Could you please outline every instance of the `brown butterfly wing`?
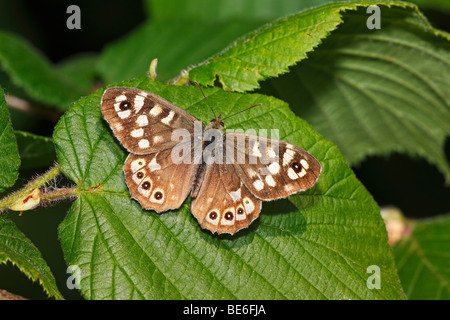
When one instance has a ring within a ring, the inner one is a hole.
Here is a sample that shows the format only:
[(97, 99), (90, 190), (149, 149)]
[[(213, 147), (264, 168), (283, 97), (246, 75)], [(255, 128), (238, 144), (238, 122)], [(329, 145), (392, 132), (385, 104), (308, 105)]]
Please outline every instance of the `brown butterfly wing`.
[(147, 155), (138, 155), (130, 154), (126, 160), (123, 168), (127, 184), (132, 198), (136, 199), (144, 209), (152, 209), (160, 213), (171, 209), (175, 209), (180, 207), (188, 195), (192, 187), (194, 178), (199, 166), (191, 162), (185, 163), (181, 162), (173, 163), (171, 155), (172, 149), (168, 149)]
[(292, 194), (309, 189), (317, 182), (322, 170), (320, 163), (310, 154), (304, 150), (294, 145), (284, 141), (265, 137), (241, 133), (227, 133), (226, 138), (228, 142), (233, 142), (234, 152), (234, 166), (240, 178), (253, 195), (262, 200), (273, 200), (281, 198), (285, 198)]
[(147, 154), (170, 148), (176, 145), (179, 141), (172, 141), (172, 132), (176, 129), (183, 129), (190, 133), (193, 133), (194, 127), (194, 122), (198, 120), (189, 113), (167, 101), (151, 93), (139, 89), (131, 88), (116, 87), (105, 90), (101, 100), (101, 110), (104, 118), (108, 122), (116, 137), (129, 152), (136, 154)]
[(258, 217), (261, 210), (261, 201), (252, 195), (245, 185), (241, 181), (233, 165), (227, 164), (212, 164), (207, 166), (200, 188), (196, 197), (192, 202), (191, 207), (192, 214), (195, 216), (202, 228), (210, 230), (211, 232), (220, 234), (225, 233), (234, 234), (240, 229), (248, 227), (249, 224)]

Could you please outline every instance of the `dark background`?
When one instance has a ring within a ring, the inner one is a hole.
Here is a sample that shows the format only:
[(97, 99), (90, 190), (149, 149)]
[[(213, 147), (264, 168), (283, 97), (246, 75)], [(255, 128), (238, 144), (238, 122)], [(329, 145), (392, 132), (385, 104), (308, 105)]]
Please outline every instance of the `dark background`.
[[(49, 0), (43, 1), (3, 0), (0, 4), (0, 29), (18, 34), (29, 41), (53, 62), (57, 63), (75, 54), (89, 52), (98, 53), (109, 43), (123, 37), (146, 19), (143, 1), (77, 1)], [(353, 168), (357, 176), (373, 196), (380, 206), (395, 205), (409, 218), (426, 218), (450, 212), (450, 187), (446, 187), (443, 175), (434, 166), (421, 159), (398, 154), (385, 157), (369, 157), (359, 165)], [(70, 207), (69, 201), (47, 208), (41, 208), (25, 213), (20, 217), (14, 213), (8, 214), (41, 251), (57, 280), (58, 287), (67, 300), (82, 298), (78, 292), (67, 289), (65, 282), (68, 276), (57, 233), (58, 225), (64, 218)], [(30, 281), (17, 268), (9, 264), (0, 266), (0, 288), (33, 299), (45, 299), (46, 295), (38, 284)], [(12, 110), (13, 127), (46, 136), (51, 136), (55, 124), (44, 119), (33, 117), (24, 122), (15, 123), (16, 119), (27, 117)], [(433, 10), (421, 10), (434, 26), (446, 31), (450, 32), (450, 14)], [(81, 30), (70, 30), (66, 28), (66, 21), (69, 15), (65, 11), (70, 4), (77, 4), (81, 9)], [(42, 168), (28, 172), (22, 172), (16, 185), (23, 185), (30, 177), (42, 172), (49, 168)], [(447, 158), (450, 162), (450, 139), (446, 139), (445, 149)]]

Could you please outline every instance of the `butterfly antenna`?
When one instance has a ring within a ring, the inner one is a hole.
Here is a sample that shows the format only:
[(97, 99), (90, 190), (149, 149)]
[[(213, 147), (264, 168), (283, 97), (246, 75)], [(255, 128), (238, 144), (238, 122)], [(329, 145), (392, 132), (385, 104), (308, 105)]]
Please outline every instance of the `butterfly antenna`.
[(243, 112), (248, 110), (252, 108), (257, 106), (262, 105), (262, 103), (258, 103), (256, 104), (251, 106), (245, 109), (233, 114), (226, 117), (221, 120), (224, 120), (228, 118), (236, 115)]
[(197, 81), (194, 80), (195, 84), (197, 85), (201, 92), (208, 104), (214, 116), (214, 118), (217, 118), (213, 109), (207, 98), (202, 89), (200, 85)]

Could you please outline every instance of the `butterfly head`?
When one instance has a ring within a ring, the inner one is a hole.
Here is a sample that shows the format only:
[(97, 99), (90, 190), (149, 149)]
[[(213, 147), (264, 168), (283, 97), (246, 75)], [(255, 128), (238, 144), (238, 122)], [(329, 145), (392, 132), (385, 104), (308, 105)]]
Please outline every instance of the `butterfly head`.
[(211, 120), (209, 124), (206, 129), (217, 129), (222, 130), (224, 128), (224, 124), (222, 120), (222, 116), (220, 113), (219, 116), (216, 118)]

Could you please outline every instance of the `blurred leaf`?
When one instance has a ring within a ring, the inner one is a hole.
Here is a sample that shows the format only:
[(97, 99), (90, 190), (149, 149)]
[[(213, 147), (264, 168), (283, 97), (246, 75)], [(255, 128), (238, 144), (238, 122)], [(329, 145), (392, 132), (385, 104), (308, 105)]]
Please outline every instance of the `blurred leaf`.
[[(267, 96), (229, 93), (216, 88), (206, 88), (205, 93), (217, 112), (227, 115), (259, 102), (263, 105), (229, 119), (226, 124), (228, 128), (255, 129), (279, 128), (281, 138), (301, 146), (313, 154), (323, 165), (323, 174), (314, 188), (283, 200), (264, 204), (260, 218), (247, 229), (234, 236), (216, 236), (200, 228), (190, 211), (189, 199), (180, 209), (159, 215), (152, 211), (142, 210), (140, 205), (130, 198), (124, 179), (122, 169), (126, 154), (102, 118), (99, 106), (103, 89), (76, 102), (59, 122), (55, 130), (54, 137), (58, 158), (63, 172), (79, 186), (79, 197), (58, 230), (67, 264), (80, 266), (81, 293), (88, 299), (332, 299), (404, 299), (387, 238), (385, 227), (376, 204), (348, 167), (336, 147), (314, 132), (308, 124), (294, 115), (282, 101)], [(138, 87), (156, 94), (178, 105), (204, 121), (212, 116), (198, 88), (191, 86), (165, 86), (147, 79), (137, 79), (116, 84), (120, 86)], [(380, 290), (370, 290), (367, 286), (367, 267), (377, 265), (381, 270), (383, 285)]]
[(166, 81), (175, 76), (184, 68), (194, 63), (198, 63), (222, 49), (224, 44), (232, 41), (243, 33), (253, 29), (256, 25), (252, 22), (244, 24), (239, 21), (229, 21), (225, 23), (200, 23), (193, 21), (174, 21), (168, 24), (145, 23), (126, 37), (108, 46), (99, 58), (98, 71), (105, 83), (109, 83), (144, 75), (148, 72), (150, 63), (154, 58), (158, 58), (158, 66), (157, 70), (158, 80)]
[(54, 146), (53, 142), (51, 138), (35, 135), (27, 132), (19, 131), (15, 131), (15, 135), (17, 140), (21, 162), (21, 170), (27, 169), (43, 167), (47, 167), (53, 165), (56, 160), (56, 155)]
[(95, 67), (97, 62), (97, 54), (89, 53), (85, 53), (83, 54), (79, 54), (66, 59), (58, 64), (56, 67), (60, 73), (69, 78), (70, 78), (72, 82), (76, 83), (83, 93), (86, 94), (90, 92), (93, 87), (96, 75)]
[(81, 94), (86, 94), (82, 88), (54, 68), (47, 59), (28, 43), (24, 40), (12, 34), (0, 31), (0, 67), (7, 73), (14, 85), (22, 89), (32, 99), (38, 102), (57, 107), (61, 109), (67, 109), (71, 102), (79, 98)]
[(403, 287), (408, 298), (412, 300), (432, 299), (441, 300), (450, 300), (450, 252), (449, 254), (450, 242), (449, 234), (450, 226), (450, 215), (440, 217), (421, 221), (415, 221), (413, 230), (409, 237), (398, 242), (394, 248), (394, 253), (399, 274)]
[(450, 2), (447, 0), (410, 0), (409, 2), (415, 3), (416, 4), (421, 8), (425, 8), (439, 10), (443, 10), (449, 12), (450, 10)]
[(444, 152), (445, 140), (450, 134), (450, 36), (431, 28), (423, 17), (413, 8), (402, 8), (394, 7), (381, 9), (381, 30), (368, 30), (365, 26), (367, 15), (364, 8), (344, 14), (344, 23), (311, 54), (308, 59), (291, 68), (290, 73), (262, 84), (263, 92), (277, 97), (289, 103), (295, 113), (308, 121), (315, 129), (337, 145), (351, 165), (355, 165), (369, 155), (386, 155), (393, 152), (400, 152), (415, 156), (421, 156), (437, 166), (450, 182), (450, 167)]
[(179, 0), (173, 0), (169, 2), (164, 0), (146, 0), (147, 9), (151, 18), (160, 21), (191, 19), (213, 22), (221, 21), (240, 20), (244, 23), (246, 21), (268, 21), (311, 7), (331, 2), (338, 2), (330, 0), (304, 0), (300, 1), (294, 0), (219, 0), (212, 1), (206, 0), (193, 0), (189, 1)]
[(18, 176), (18, 169), (20, 165), (20, 161), (17, 144), (12, 127), (8, 110), (3, 91), (0, 87), (0, 144), (2, 152), (0, 154), (0, 193), (14, 184)]
[(10, 261), (15, 265), (29, 278), (34, 281), (38, 281), (48, 295), (57, 299), (64, 299), (58, 290), (54, 277), (38, 249), (30, 241), (16, 226), (12, 221), (5, 217), (0, 215), (0, 264)]

